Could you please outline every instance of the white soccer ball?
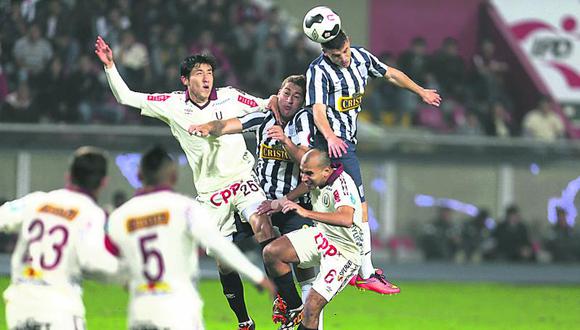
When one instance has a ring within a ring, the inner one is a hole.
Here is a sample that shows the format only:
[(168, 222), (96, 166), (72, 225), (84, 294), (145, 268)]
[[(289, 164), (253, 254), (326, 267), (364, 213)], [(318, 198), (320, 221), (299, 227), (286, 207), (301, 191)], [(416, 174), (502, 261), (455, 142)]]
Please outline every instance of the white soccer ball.
[(329, 8), (324, 6), (319, 6), (312, 9), (306, 13), (303, 23), (303, 32), (313, 41), (319, 43), (324, 43), (329, 41), (336, 37), (341, 29), (341, 21), (339, 16)]

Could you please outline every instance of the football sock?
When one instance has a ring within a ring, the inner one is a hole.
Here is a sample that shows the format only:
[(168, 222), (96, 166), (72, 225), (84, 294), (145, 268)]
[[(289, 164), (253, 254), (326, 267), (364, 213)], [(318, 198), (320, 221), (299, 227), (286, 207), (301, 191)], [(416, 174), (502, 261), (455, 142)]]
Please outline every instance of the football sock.
[(250, 320), (245, 303), (244, 298), (244, 294), (242, 282), (240, 277), (238, 273), (234, 271), (227, 274), (223, 274), (219, 273), (219, 275), (225, 297), (226, 297), (231, 309), (235, 314), (237, 318), (239, 323), (244, 322)]
[(292, 272), (291, 271), (287, 273), (278, 277), (273, 278), (274, 283), (277, 285), (278, 291), (281, 296), (286, 302), (289, 309), (294, 309), (299, 307), (303, 304), (294, 284)]
[(371, 256), (371, 234), (370, 227), (368, 222), (362, 222), (363, 238), (363, 250), (364, 254), (362, 260), (361, 266), (359, 270), (359, 274), (362, 278), (366, 279), (370, 277), (371, 275), (375, 273), (375, 269), (372, 263)]
[(301, 287), (302, 296), (302, 301), (303, 303), (306, 302), (306, 299), (312, 286), (312, 281), (313, 283), (314, 277), (313, 279), (305, 280), (306, 281), (299, 282), (300, 287)]

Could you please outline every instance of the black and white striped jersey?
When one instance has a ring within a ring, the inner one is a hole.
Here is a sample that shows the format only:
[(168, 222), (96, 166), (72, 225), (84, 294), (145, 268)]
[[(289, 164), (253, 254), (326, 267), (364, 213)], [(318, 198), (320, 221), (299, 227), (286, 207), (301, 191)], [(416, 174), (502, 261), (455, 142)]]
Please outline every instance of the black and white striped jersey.
[[(244, 132), (252, 131), (256, 133), (257, 145), (257, 149), (256, 153), (258, 158), (256, 170), (261, 186), (269, 199), (276, 199), (285, 195), (297, 186), (300, 181), (300, 172), (299, 163), (295, 163), (283, 146), (279, 141), (267, 137), (267, 130), (275, 125), (276, 122), (272, 112), (261, 113), (255, 112), (239, 118), (242, 124)], [(314, 120), (311, 112), (304, 109), (299, 109), (293, 118), (284, 128), (284, 132), (291, 140), (295, 145), (313, 147), (313, 139), (315, 132)], [(300, 198), (300, 202), (309, 202), (307, 195)]]
[(334, 64), (327, 57), (322, 54), (311, 63), (306, 74), (307, 83), (306, 102), (307, 107), (317, 103), (327, 105), (327, 115), (330, 126), (335, 134), (337, 136), (350, 141), (356, 144), (357, 116), (361, 110), (360, 106), (367, 82), (369, 77), (377, 78), (385, 75), (388, 69), (387, 65), (379, 61), (373, 54), (361, 47), (351, 46), (352, 59), (349, 67), (344, 68)]

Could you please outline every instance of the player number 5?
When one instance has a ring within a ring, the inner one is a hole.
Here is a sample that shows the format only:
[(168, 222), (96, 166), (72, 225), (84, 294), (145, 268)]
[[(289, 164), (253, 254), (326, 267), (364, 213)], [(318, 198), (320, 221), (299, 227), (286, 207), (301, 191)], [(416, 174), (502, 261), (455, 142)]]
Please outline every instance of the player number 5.
[[(151, 242), (157, 240), (157, 234), (149, 234), (151, 235), (142, 236), (139, 240), (141, 253), (143, 258), (144, 268), (143, 274), (148, 281), (153, 282), (158, 282), (162, 278), (164, 271), (164, 263), (163, 258), (160, 252), (156, 249), (154, 247), (148, 246)], [(148, 265), (150, 260), (152, 260), (155, 259), (158, 266), (157, 274), (152, 274), (149, 270)]]

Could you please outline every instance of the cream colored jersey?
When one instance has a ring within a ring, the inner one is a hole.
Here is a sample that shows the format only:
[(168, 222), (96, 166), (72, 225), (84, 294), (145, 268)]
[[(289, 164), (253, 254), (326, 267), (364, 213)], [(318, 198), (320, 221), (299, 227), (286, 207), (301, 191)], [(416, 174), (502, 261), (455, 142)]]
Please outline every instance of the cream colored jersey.
[(254, 164), (254, 159), (251, 153), (247, 150), (244, 138), (241, 134), (224, 135), (219, 137), (200, 137), (187, 133), (188, 126), (195, 124), (203, 124), (213, 120), (219, 120), (239, 117), (254, 111), (264, 111), (268, 101), (254, 97), (231, 87), (220, 88), (213, 90), (207, 104), (201, 107), (191, 101), (187, 92), (181, 91), (159, 94), (150, 94), (134, 92), (130, 90), (122, 79), (115, 67), (105, 70), (111, 88), (118, 102), (141, 109), (141, 115), (157, 118), (165, 122), (170, 128), (173, 135), (177, 139), (186, 155), (193, 172), (193, 179), (196, 190), (199, 194), (213, 192), (241, 179), (246, 176), (252, 171)]
[(84, 315), (84, 309), (81, 297), (81, 270), (104, 272), (112, 275), (117, 272), (118, 262), (104, 247), (104, 237), (105, 213), (88, 194), (68, 189), (59, 189), (48, 193), (40, 192), (32, 193), (20, 199), (7, 203), (0, 207), (0, 231), (20, 233), (11, 261), (11, 284), (4, 294), (7, 303), (23, 306), (32, 301), (43, 303), (49, 306), (56, 303), (63, 313), (73, 313), (80, 316)]
[(362, 253), (362, 243), (363, 239), (362, 226), (362, 206), (356, 185), (350, 176), (343, 169), (341, 164), (329, 178), (326, 185), (322, 188), (316, 188), (311, 191), (312, 206), (314, 211), (321, 212), (334, 212), (341, 206), (348, 206), (354, 208), (353, 225), (349, 228), (327, 224), (320, 222), (316, 222), (316, 225), (327, 238), (339, 248), (340, 252), (347, 258), (354, 261), (359, 260)]
[(200, 245), (208, 250), (217, 258), (258, 284), (264, 278), (264, 274), (255, 266), (230, 242), (221, 235), (205, 209), (195, 200), (168, 190), (158, 190), (137, 195), (124, 204), (110, 215), (107, 227), (107, 235), (114, 250), (129, 268), (130, 282), (130, 293), (134, 299), (154, 295), (166, 295), (168, 299), (176, 295), (185, 294), (198, 296), (192, 281), (198, 274), (198, 249)]

